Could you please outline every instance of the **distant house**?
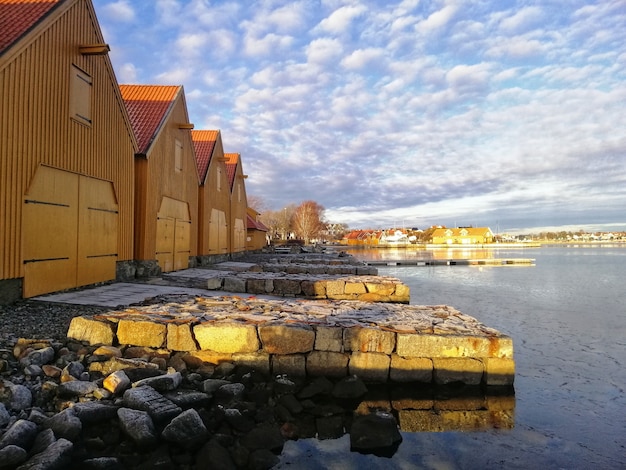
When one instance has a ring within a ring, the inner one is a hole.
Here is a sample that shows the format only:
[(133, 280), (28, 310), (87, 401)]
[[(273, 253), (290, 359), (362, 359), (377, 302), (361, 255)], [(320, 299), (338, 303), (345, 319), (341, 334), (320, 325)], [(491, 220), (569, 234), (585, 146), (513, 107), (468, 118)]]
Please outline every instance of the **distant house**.
[(183, 86), (142, 85), (119, 85), (139, 145), (135, 157), (135, 258), (138, 263), (138, 271), (145, 269), (149, 274), (157, 265), (164, 272), (189, 268), (190, 258), (197, 255), (198, 211), (198, 175), (194, 150), (190, 132), (193, 127), (189, 122)]
[(247, 231), (246, 227), (247, 215), (247, 199), (244, 181), (247, 177), (243, 172), (240, 153), (228, 153), (224, 155), (227, 160), (226, 164), (228, 175), (228, 179), (230, 187), (230, 235), (229, 252), (232, 254), (243, 253), (246, 249), (246, 239)]
[(268, 229), (260, 219), (260, 214), (252, 208), (247, 208), (247, 227), (246, 250), (249, 251), (255, 251), (261, 249), (267, 245), (267, 235)]
[(133, 260), (133, 225), (134, 185), (133, 156), (136, 150), (136, 142), (118, 86), (92, 3), (88, 0), (62, 0), (32, 1), (0, 0), (0, 303), (41, 294), (115, 279), (118, 266)]
[(371, 245), (378, 245), (380, 240), (381, 235), (381, 231), (371, 230), (354, 230), (345, 235), (342, 241), (345, 244), (350, 246)]
[(494, 235), (488, 227), (462, 227), (460, 228), (439, 228), (434, 231), (432, 235), (432, 244), (453, 244), (455, 245), (460, 244), (485, 244), (494, 242)]
[(214, 262), (216, 257), (227, 256), (229, 251), (229, 225), (230, 203), (230, 187), (220, 130), (193, 130), (191, 135), (194, 146), (199, 178), (198, 229), (198, 247), (197, 252), (202, 264)]

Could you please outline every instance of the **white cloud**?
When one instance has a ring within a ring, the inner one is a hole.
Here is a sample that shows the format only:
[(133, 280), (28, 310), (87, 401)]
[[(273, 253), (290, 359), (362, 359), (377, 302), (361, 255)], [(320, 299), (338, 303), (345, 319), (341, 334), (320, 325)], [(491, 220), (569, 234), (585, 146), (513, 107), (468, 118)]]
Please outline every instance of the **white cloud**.
[(334, 11), (320, 22), (318, 26), (320, 30), (336, 34), (341, 34), (348, 30), (355, 19), (362, 15), (366, 10), (365, 6), (359, 5), (354, 6), (343, 6)]
[(135, 18), (135, 12), (133, 8), (127, 0), (121, 0), (108, 4), (103, 7), (103, 12), (110, 18), (115, 21), (128, 22), (132, 22)]
[(503, 18), (500, 22), (499, 27), (502, 32), (509, 34), (516, 34), (524, 31), (529, 27), (539, 23), (543, 16), (543, 12), (540, 7), (532, 6), (523, 8), (515, 12), (510, 16)]
[(369, 48), (367, 49), (359, 49), (353, 52), (342, 60), (341, 63), (346, 69), (360, 69), (369, 65), (373, 62), (379, 64), (384, 59), (385, 51), (379, 48)]
[(137, 83), (138, 73), (136, 66), (132, 63), (124, 63), (119, 67), (117, 71), (118, 77), (118, 81), (121, 83), (126, 83), (133, 84)]
[(426, 35), (440, 29), (449, 24), (453, 17), (456, 13), (458, 8), (456, 5), (448, 5), (429, 15), (427, 19), (421, 21), (417, 24), (416, 29), (418, 32)]

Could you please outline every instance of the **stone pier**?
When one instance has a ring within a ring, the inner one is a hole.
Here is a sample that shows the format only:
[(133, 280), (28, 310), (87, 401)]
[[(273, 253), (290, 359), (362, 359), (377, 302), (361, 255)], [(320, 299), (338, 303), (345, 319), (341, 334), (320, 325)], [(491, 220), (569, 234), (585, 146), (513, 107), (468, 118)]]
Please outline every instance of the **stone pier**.
[(161, 350), (165, 355), (182, 350), (212, 365), (227, 362), (249, 365), (261, 371), (276, 375), (341, 377), (353, 374), (368, 382), (417, 382), (440, 385), (458, 382), (470, 385), (511, 386), (515, 377), (512, 339), (449, 306), (426, 306), (335, 300), (271, 300), (231, 296), (211, 297), (176, 296), (145, 307), (135, 307), (100, 315), (73, 318), (67, 337), (92, 344), (141, 346)]

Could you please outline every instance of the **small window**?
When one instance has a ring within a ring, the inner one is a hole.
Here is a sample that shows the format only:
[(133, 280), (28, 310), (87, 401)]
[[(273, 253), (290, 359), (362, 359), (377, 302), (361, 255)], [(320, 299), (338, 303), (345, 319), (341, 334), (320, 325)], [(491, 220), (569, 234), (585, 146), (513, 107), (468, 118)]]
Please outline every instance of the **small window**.
[(92, 93), (92, 78), (85, 72), (72, 64), (71, 88), (70, 93), (70, 117), (84, 124), (91, 125), (92, 123), (91, 99)]
[(182, 160), (183, 148), (182, 144), (177, 138), (175, 141), (175, 171), (178, 172), (182, 172), (183, 168), (183, 158)]
[(222, 169), (218, 167), (217, 172), (216, 178), (217, 178), (216, 184), (217, 188), (217, 191), (220, 192), (221, 190), (222, 171)]
[(237, 185), (237, 198), (238, 202), (241, 202), (241, 185), (239, 182)]

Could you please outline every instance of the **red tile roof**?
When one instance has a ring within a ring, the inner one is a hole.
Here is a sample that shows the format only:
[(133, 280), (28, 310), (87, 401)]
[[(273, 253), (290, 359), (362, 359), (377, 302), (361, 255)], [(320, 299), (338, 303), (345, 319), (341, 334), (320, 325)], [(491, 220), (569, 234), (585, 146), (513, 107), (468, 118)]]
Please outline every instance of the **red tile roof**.
[(227, 159), (226, 164), (227, 172), (229, 180), (230, 187), (232, 191), (234, 181), (237, 167), (239, 160), (241, 154), (235, 153), (225, 153), (224, 156)]
[(11, 45), (25, 34), (49, 13), (54, 7), (63, 2), (63, 0), (0, 0), (0, 55)]
[(140, 154), (145, 155), (169, 113), (177, 96), (182, 90), (182, 86), (140, 85), (120, 85), (121, 94), (126, 106), (133, 129), (137, 141)]
[(191, 130), (191, 136), (195, 151), (197, 167), (200, 180), (200, 183), (204, 183), (215, 147), (219, 132), (218, 130)]
[(254, 229), (267, 232), (269, 230), (268, 229), (262, 222), (254, 220), (254, 218), (249, 215), (247, 215), (247, 229)]

